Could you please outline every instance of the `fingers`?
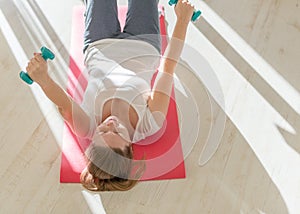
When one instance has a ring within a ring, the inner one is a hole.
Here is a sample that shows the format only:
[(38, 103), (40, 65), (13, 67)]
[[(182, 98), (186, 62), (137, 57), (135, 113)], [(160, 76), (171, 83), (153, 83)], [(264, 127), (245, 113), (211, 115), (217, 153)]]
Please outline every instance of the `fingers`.
[(27, 69), (26, 67), (27, 72), (31, 70), (36, 67), (39, 67), (39, 64), (43, 62), (44, 59), (43, 58), (41, 54), (42, 53), (34, 53), (34, 57), (31, 59), (30, 60), (27, 65)]
[(183, 0), (182, 3), (194, 8), (194, 5), (190, 2), (186, 0)]
[(31, 62), (34, 64), (39, 63), (41, 61), (35, 57), (31, 59)]
[(28, 65), (35, 65), (35, 64), (43, 62), (44, 59), (43, 58), (40, 53), (34, 53), (34, 57), (29, 61)]
[(185, 0), (181, 0), (180, 2), (179, 0), (175, 8), (175, 12), (177, 16), (178, 20), (184, 21), (185, 23), (189, 23), (193, 14), (194, 10), (194, 7), (189, 1)]
[(26, 70), (28, 72), (29, 72), (31, 68), (30, 61), (27, 65)]
[(175, 6), (175, 7), (179, 5), (181, 9), (182, 8), (186, 8), (185, 9), (189, 8), (190, 10), (194, 10), (195, 9), (193, 4), (187, 0), (182, 0), (178, 1), (178, 2)]
[(40, 85), (47, 82), (49, 79), (48, 72), (48, 68), (46, 60), (43, 58), (41, 53), (34, 53), (32, 58), (29, 60), (28, 65), (26, 68), (28, 74), (32, 80)]
[(44, 60), (41, 54), (42, 53), (34, 53), (34, 59), (38, 62), (42, 62), (40, 61)]

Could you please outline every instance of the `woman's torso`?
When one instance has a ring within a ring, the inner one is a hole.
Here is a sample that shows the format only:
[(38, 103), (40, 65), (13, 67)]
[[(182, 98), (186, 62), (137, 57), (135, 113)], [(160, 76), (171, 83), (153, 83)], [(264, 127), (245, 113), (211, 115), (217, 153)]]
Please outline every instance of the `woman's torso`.
[[(124, 111), (124, 114), (128, 114), (128, 117), (132, 126), (135, 130), (135, 136), (133, 140), (139, 140), (154, 132), (158, 129), (147, 106), (147, 103), (151, 90), (150, 84), (152, 76), (158, 65), (159, 61), (159, 56), (157, 51), (153, 47), (146, 43), (138, 41), (127, 41), (123, 40), (119, 41), (109, 39), (108, 41), (103, 41), (89, 48), (85, 60), (86, 66), (89, 72), (89, 81), (82, 105), (85, 110), (89, 112), (91, 117), (96, 117), (93, 126), (97, 125), (115, 112), (112, 111)], [(134, 45), (136, 48), (129, 48), (128, 45)]]

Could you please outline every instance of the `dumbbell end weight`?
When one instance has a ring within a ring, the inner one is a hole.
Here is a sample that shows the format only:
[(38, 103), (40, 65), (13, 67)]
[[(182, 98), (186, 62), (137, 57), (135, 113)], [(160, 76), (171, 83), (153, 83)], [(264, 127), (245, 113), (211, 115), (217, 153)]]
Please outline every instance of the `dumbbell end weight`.
[(172, 6), (176, 4), (177, 4), (178, 0), (171, 0), (168, 2), (170, 6)]
[(194, 12), (192, 18), (190, 19), (194, 22), (195, 21), (201, 16), (202, 12), (199, 10)]
[(51, 59), (49, 60), (53, 60), (55, 57), (55, 55), (51, 52), (53, 51), (51, 51), (47, 48), (46, 47), (42, 47), (41, 49), (42, 57), (46, 60)]
[(22, 71), (21, 71), (19, 75), (21, 79), (25, 82), (30, 85), (34, 82), (33, 81), (26, 72)]

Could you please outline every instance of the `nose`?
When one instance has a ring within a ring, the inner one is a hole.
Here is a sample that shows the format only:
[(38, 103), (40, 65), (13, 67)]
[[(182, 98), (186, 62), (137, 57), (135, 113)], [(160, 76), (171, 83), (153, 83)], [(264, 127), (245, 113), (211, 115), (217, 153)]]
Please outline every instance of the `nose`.
[(114, 121), (110, 120), (111, 121), (108, 121), (105, 123), (106, 127), (107, 127), (111, 130), (115, 128), (115, 126)]
[(111, 122), (104, 124), (106, 125), (106, 129), (109, 131), (112, 131), (114, 128), (114, 124)]
[(110, 121), (107, 121), (104, 123), (106, 131), (115, 132), (116, 132), (118, 125), (118, 123), (117, 122), (113, 120), (108, 120)]
[(115, 132), (117, 129), (118, 125), (116, 121), (112, 120), (107, 120), (109, 121), (106, 121), (101, 124), (97, 127), (98, 132)]

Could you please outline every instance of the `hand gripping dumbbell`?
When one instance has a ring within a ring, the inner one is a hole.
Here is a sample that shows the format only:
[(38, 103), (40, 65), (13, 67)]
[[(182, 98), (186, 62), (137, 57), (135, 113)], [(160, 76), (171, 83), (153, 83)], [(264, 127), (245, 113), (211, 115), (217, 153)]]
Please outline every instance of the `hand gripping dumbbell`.
[[(41, 54), (44, 59), (47, 60), (49, 59), (52, 60), (56, 57), (55, 56), (48, 48), (44, 47), (43, 47), (39, 50), (41, 50)], [(28, 84), (30, 85), (34, 82), (33, 81), (27, 73), (23, 71), (21, 71), (20, 74), (20, 78)]]
[[(201, 11), (199, 10), (195, 10), (191, 19), (192, 22), (193, 20), (193, 22), (197, 20), (200, 16), (201, 15)], [(178, 0), (170, 0), (169, 3), (170, 6), (175, 5), (177, 4)]]

